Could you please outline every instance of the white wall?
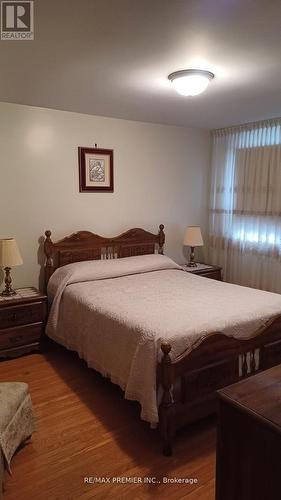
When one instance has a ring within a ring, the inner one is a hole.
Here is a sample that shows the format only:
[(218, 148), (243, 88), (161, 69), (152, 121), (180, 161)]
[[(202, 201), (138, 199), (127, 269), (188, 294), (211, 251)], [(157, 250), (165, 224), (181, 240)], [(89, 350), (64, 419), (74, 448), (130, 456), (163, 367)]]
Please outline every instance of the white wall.
[[(157, 233), (159, 223), (165, 224), (166, 240), (165, 253), (179, 261), (183, 261), (182, 240), (185, 226), (192, 224), (206, 225), (207, 213), (207, 186), (210, 140), (208, 131), (121, 120), (5, 103), (0, 104), (0, 238), (13, 237), (17, 239), (24, 261), (23, 265), (13, 270), (14, 286), (37, 286), (42, 259), (39, 242), (46, 229), (51, 229), (54, 241), (75, 231), (85, 229), (106, 236), (116, 235), (132, 227), (142, 227)], [(114, 174), (115, 186), (114, 193), (79, 193), (77, 146), (92, 146), (95, 142), (101, 147), (114, 149)]]

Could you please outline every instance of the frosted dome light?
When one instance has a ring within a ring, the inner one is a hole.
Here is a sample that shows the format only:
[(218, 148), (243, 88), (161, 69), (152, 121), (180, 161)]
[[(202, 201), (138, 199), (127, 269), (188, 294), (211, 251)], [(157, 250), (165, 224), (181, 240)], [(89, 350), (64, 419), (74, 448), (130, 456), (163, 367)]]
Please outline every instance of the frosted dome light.
[(193, 96), (197, 95), (201, 93), (206, 89), (210, 82), (214, 78), (214, 74), (208, 71), (200, 70), (188, 69), (174, 72), (169, 75), (168, 78), (171, 81), (172, 85), (179, 94), (186, 96)]

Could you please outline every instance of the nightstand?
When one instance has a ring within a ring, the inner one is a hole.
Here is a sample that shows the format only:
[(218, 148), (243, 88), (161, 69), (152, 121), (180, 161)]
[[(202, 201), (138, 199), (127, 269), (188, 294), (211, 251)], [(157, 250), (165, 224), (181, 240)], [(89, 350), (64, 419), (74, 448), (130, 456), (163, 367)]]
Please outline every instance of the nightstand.
[(197, 267), (190, 267), (185, 264), (183, 265), (182, 266), (186, 272), (190, 272), (190, 273), (217, 280), (222, 281), (222, 268), (219, 266), (213, 266), (201, 263), (197, 263)]
[(11, 357), (15, 357), (30, 352), (39, 348), (40, 337), (44, 330), (45, 323), (47, 316), (47, 296), (42, 294), (34, 288), (23, 288), (16, 290), (16, 295), (9, 297), (4, 297), (0, 296), (0, 358)]

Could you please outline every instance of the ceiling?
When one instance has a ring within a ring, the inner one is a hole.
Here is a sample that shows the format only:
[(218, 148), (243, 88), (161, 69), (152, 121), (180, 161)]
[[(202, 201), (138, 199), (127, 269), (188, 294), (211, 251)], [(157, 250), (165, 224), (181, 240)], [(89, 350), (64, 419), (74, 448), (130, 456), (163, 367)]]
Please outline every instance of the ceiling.
[[(193, 127), (216, 128), (273, 117), (281, 116), (281, 0), (35, 0), (35, 41), (0, 41), (0, 101), (12, 102), (84, 113), (144, 121)], [(204, 94), (191, 98), (176, 94), (166, 76), (173, 71), (192, 67), (202, 68), (215, 72), (215, 77)]]

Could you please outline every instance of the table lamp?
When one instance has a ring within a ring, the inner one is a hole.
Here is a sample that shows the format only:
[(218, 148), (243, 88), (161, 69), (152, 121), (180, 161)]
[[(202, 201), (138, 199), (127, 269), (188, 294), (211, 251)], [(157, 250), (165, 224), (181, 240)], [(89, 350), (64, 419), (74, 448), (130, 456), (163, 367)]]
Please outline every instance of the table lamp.
[(16, 241), (13, 237), (8, 239), (0, 239), (0, 266), (4, 268), (5, 274), (5, 288), (0, 295), (5, 296), (9, 296), (17, 294), (12, 288), (12, 280), (10, 272), (12, 267), (20, 265), (23, 263)]
[(190, 259), (188, 263), (187, 264), (188, 267), (197, 267), (197, 263), (196, 265), (194, 258), (195, 257), (194, 252), (195, 247), (204, 245), (200, 227), (198, 226), (191, 226), (186, 229), (186, 230), (183, 243), (185, 246), (189, 246), (191, 247), (190, 254)]

